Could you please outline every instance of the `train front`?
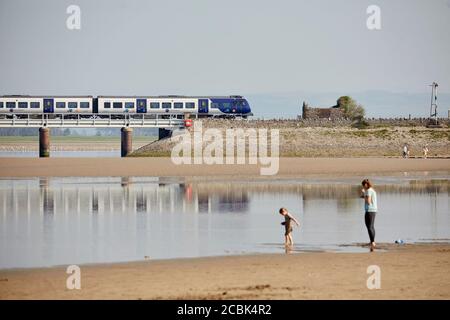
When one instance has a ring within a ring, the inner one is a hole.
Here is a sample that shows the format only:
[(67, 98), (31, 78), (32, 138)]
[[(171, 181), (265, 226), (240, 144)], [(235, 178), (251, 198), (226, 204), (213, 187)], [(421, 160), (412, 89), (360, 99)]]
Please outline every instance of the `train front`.
[(243, 115), (250, 116), (252, 115), (250, 106), (248, 102), (245, 98), (241, 97), (237, 98), (236, 97), (234, 104), (236, 112)]
[(227, 116), (240, 116), (245, 117), (253, 115), (249, 104), (247, 100), (241, 96), (232, 96), (228, 97), (220, 97), (215, 98), (215, 97), (211, 98), (212, 105), (212, 110), (219, 110), (219, 114)]

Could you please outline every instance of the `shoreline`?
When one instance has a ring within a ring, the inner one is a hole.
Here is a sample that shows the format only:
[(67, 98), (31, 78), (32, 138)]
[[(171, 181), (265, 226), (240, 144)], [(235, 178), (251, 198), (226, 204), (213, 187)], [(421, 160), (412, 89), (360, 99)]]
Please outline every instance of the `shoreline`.
[[(64, 266), (24, 269), (0, 269), (0, 299), (450, 299), (450, 243), (422, 243), (403, 245), (379, 244), (381, 251), (370, 253), (308, 252), (288, 254), (257, 254), (152, 260), (129, 262), (90, 264), (81, 265), (81, 290), (68, 290), (65, 285), (68, 275)], [(366, 286), (368, 265), (378, 265), (382, 271), (381, 290), (369, 290)]]
[(231, 177), (258, 177), (272, 179), (287, 177), (293, 178), (301, 176), (331, 174), (363, 175), (372, 174), (380, 174), (404, 172), (435, 172), (439, 171), (446, 172), (450, 171), (450, 159), (411, 159), (375, 157), (367, 158), (279, 158), (279, 172), (275, 175), (260, 175), (260, 165), (241, 164), (227, 165), (193, 165), (174, 165), (170, 158), (37, 158), (18, 158), (0, 158), (0, 177), (103, 177), (107, 176), (114, 177), (146, 176), (159, 177), (206, 177), (210, 176)]
[[(144, 263), (151, 262), (172, 262), (193, 260), (214, 259), (223, 259), (241, 257), (249, 257), (272, 256), (287, 255), (287, 253), (281, 251), (285, 250), (282, 242), (279, 243), (280, 252), (276, 253), (272, 252), (248, 252), (228, 254), (223, 254), (204, 256), (191, 256), (181, 257), (159, 258), (152, 259), (148, 257), (142, 259), (107, 262), (90, 262), (76, 264), (81, 267), (105, 267)], [(341, 255), (343, 254), (358, 255), (369, 253), (369, 244), (361, 243), (351, 243), (349, 244), (340, 244), (335, 247), (349, 247), (361, 249), (361, 251), (340, 251), (332, 249), (315, 249), (311, 250), (305, 249), (294, 249), (288, 253), (295, 255), (312, 254), (334, 254)], [(448, 246), (450, 250), (450, 239), (432, 239), (429, 241), (416, 241), (406, 242), (400, 245), (393, 243), (377, 243), (377, 253), (384, 253), (394, 249), (401, 249), (402, 247), (433, 246)], [(0, 278), (2, 273), (13, 272), (22, 272), (65, 268), (69, 264), (57, 264), (55, 265), (24, 267), (16, 267), (0, 268)]]

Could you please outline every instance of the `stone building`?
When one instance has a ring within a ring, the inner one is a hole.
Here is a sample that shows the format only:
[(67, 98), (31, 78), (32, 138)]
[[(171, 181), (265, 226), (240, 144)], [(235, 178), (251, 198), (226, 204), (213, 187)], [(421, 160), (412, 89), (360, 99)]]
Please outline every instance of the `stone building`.
[(337, 105), (332, 107), (326, 108), (315, 108), (309, 107), (309, 105), (305, 102), (303, 102), (302, 110), (302, 114), (301, 118), (304, 119), (328, 119), (332, 120), (341, 119), (345, 118), (342, 108), (338, 107)]

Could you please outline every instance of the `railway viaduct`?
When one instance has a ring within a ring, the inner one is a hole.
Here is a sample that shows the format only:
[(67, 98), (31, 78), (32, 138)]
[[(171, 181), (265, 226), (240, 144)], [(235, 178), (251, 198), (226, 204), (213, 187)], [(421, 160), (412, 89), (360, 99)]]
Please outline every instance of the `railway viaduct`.
[(100, 117), (96, 114), (79, 114), (75, 115), (71, 114), (43, 114), (38, 116), (27, 114), (14, 114), (14, 116), (6, 116), (0, 119), (0, 127), (6, 128), (17, 127), (34, 127), (39, 129), (39, 157), (50, 157), (50, 128), (121, 128), (121, 156), (125, 157), (132, 152), (132, 136), (133, 128), (159, 128), (158, 138), (161, 139), (169, 136), (172, 130), (189, 126), (188, 116), (175, 114), (167, 115), (123, 114), (118, 115), (112, 114)]

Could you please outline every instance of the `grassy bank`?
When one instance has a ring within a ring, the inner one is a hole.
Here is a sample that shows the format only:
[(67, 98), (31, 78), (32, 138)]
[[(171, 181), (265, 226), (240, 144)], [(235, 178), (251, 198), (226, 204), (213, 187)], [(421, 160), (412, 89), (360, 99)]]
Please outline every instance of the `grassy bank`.
[[(431, 129), (424, 127), (399, 127), (395, 126), (379, 128), (356, 129), (350, 126), (328, 127), (296, 127), (291, 123), (271, 121), (230, 122), (226, 120), (222, 121), (215, 120), (213, 121), (202, 121), (203, 132), (210, 128), (219, 129), (225, 139), (226, 129), (275, 129), (279, 130), (280, 156), (287, 157), (396, 157), (401, 156), (403, 144), (408, 143), (412, 157), (423, 157), (423, 147), (427, 146), (429, 150), (428, 157), (450, 157), (450, 128)], [(178, 143), (178, 138), (172, 138), (150, 143), (136, 150), (131, 156), (138, 157), (153, 157), (170, 156), (172, 148)], [(249, 144), (247, 138), (246, 145), (248, 150)]]

